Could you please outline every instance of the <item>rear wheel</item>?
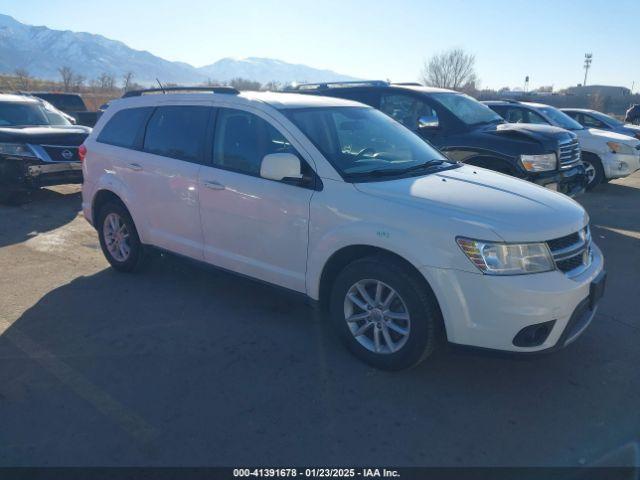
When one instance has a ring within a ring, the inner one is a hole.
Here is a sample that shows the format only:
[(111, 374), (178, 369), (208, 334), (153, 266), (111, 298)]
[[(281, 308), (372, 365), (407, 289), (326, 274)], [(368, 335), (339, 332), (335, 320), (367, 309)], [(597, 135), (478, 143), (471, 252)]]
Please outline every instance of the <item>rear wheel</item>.
[(128, 211), (121, 205), (117, 203), (107, 203), (100, 210), (97, 226), (101, 248), (105, 256), (114, 269), (124, 272), (131, 272), (136, 270), (141, 266), (144, 256), (144, 247), (140, 241), (135, 225)]
[(417, 364), (432, 354), (441, 339), (442, 321), (435, 297), (429, 288), (412, 272), (399, 262), (385, 258), (372, 257), (358, 260), (345, 267), (335, 280), (331, 296), (330, 311), (332, 323), (350, 350), (363, 361), (377, 368), (392, 370), (408, 368)]
[(591, 190), (600, 184), (606, 181), (602, 164), (600, 160), (597, 156), (583, 153), (583, 164), (585, 168), (585, 173), (587, 177), (587, 184), (586, 189)]

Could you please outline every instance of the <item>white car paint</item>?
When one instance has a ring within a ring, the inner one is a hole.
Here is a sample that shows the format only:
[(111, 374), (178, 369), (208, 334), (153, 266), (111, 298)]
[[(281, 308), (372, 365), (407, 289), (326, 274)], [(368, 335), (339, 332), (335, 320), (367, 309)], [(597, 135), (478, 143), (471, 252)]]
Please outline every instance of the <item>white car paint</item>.
[[(572, 130), (578, 137), (581, 149), (583, 153), (588, 152), (596, 155), (600, 158), (606, 178), (610, 179), (626, 177), (640, 168), (640, 140), (621, 134), (593, 128), (585, 128), (578, 130)], [(546, 114), (542, 108), (555, 108), (547, 105), (529, 102), (522, 102), (522, 104), (527, 106), (543, 117), (549, 124), (563, 128), (552, 117)], [(615, 153), (607, 144), (607, 142), (614, 142), (619, 143), (628, 147), (629, 153)]]
[[(280, 110), (290, 107), (363, 106), (340, 99), (291, 94), (245, 93), (238, 95), (214, 94), (183, 94), (149, 95), (113, 101), (85, 143), (87, 154), (84, 164), (83, 215), (93, 223), (93, 203), (97, 193), (105, 189), (118, 195), (129, 210), (143, 242), (306, 294), (312, 299), (320, 300), (320, 282), (326, 262), (337, 252), (349, 246), (371, 246), (393, 252), (411, 263), (431, 285), (443, 314), (448, 340), (460, 344), (514, 351), (535, 351), (554, 346), (564, 331), (573, 310), (588, 297), (590, 282), (604, 269), (601, 251), (593, 244), (591, 262), (580, 274), (570, 275), (558, 270), (543, 273), (502, 277), (481, 274), (455, 243), (458, 236), (498, 242), (542, 242), (572, 234), (588, 226), (588, 215), (574, 200), (540, 186), (471, 165), (419, 177), (357, 184), (346, 182), (314, 145)], [(264, 118), (286, 137), (322, 180), (323, 190), (316, 191), (207, 166), (177, 166), (182, 162), (99, 143), (95, 139), (112, 116), (122, 108), (189, 103), (247, 110)], [(512, 344), (513, 336), (526, 325), (557, 320), (547, 341), (538, 347), (517, 347)], [(145, 175), (131, 169), (131, 164), (140, 164)]]
[[(574, 131), (577, 135), (583, 152), (590, 152), (595, 154), (601, 159), (606, 177), (610, 179), (625, 177), (640, 169), (640, 141), (631, 137), (613, 132), (597, 129), (590, 128), (581, 130)], [(606, 142), (615, 142), (630, 147), (630, 153), (617, 153), (612, 151)]]

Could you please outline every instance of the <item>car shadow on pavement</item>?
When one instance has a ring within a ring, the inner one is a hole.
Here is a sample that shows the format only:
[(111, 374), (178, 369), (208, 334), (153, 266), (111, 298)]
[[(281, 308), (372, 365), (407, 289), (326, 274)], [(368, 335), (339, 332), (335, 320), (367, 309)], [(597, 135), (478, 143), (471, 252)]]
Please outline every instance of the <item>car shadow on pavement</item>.
[(74, 187), (71, 191), (42, 189), (32, 192), (28, 203), (17, 206), (0, 205), (0, 247), (22, 242), (38, 234), (56, 229), (72, 221), (77, 215), (81, 207), (81, 193)]
[(574, 465), (586, 458), (587, 462), (626, 442), (637, 433), (639, 387), (630, 383), (640, 359), (637, 330), (613, 321), (597, 321), (578, 342), (555, 354), (515, 361), (474, 353), (459, 354), (448, 349), (413, 370), (393, 373), (371, 369), (346, 353), (319, 314), (297, 298), (265, 285), (201, 267), (170, 256), (159, 256), (137, 275), (119, 274), (110, 269), (75, 280), (48, 293), (6, 329), (0, 337), (0, 465), (390, 465)]

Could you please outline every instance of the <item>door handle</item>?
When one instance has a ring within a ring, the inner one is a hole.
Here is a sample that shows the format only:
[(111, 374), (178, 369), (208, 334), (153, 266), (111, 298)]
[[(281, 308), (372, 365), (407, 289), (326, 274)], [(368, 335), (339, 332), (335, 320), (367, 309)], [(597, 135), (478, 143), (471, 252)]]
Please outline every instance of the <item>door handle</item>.
[(204, 181), (204, 185), (208, 188), (214, 190), (224, 190), (225, 186), (215, 181)]
[(136, 163), (131, 163), (127, 165), (128, 168), (133, 171), (142, 171), (143, 169), (144, 168), (140, 165)]

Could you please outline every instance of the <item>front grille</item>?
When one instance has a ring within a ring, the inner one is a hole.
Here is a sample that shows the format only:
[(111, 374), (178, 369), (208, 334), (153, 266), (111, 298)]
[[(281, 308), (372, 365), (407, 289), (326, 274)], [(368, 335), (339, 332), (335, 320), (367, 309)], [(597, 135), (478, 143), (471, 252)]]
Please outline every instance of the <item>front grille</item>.
[(577, 275), (589, 266), (591, 262), (591, 237), (588, 225), (582, 230), (563, 237), (558, 238), (548, 241), (547, 244), (554, 259), (556, 265), (559, 270), (571, 276)]
[(42, 145), (42, 147), (46, 152), (52, 161), (61, 162), (79, 162), (80, 159), (78, 155), (78, 146), (68, 146), (46, 145)]
[(571, 168), (576, 165), (580, 163), (581, 159), (581, 152), (579, 144), (577, 139), (564, 142), (560, 144), (559, 153), (559, 165), (561, 169), (566, 169)]

